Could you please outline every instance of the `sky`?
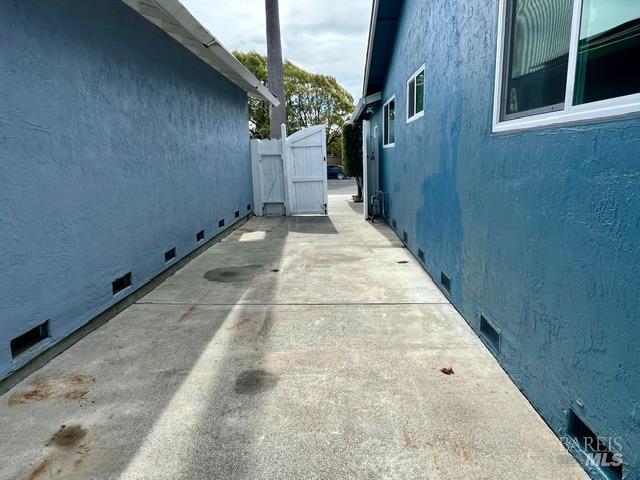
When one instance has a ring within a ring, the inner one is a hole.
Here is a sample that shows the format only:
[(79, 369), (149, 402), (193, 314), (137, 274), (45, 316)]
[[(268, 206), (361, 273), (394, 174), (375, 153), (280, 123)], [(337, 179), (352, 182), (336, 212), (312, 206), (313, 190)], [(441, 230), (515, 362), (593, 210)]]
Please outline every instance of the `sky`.
[[(372, 0), (279, 0), (284, 58), (311, 72), (332, 75), (350, 92), (356, 101), (361, 97)], [(265, 0), (180, 0), (228, 50), (255, 51), (266, 55)]]

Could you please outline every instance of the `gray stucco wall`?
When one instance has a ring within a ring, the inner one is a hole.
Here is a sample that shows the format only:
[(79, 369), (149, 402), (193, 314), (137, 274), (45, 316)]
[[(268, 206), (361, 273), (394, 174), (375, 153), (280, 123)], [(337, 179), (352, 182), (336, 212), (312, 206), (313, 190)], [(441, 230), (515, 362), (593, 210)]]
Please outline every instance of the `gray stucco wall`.
[[(547, 422), (560, 436), (566, 431), (569, 408), (574, 409), (599, 436), (620, 438), (623, 448), (625, 478), (640, 478), (640, 320), (640, 118), (550, 128), (508, 135), (491, 134), (498, 11), (498, 0), (406, 0), (382, 99), (397, 95), (396, 146), (381, 151), (382, 189), (388, 193), (389, 221), (396, 219), (398, 232), (407, 231), (409, 248), (417, 256), (418, 247), (425, 252), (424, 266), (438, 283), (443, 270), (452, 278), (451, 300), (477, 332), (483, 311), (503, 334), (499, 361)], [(426, 62), (426, 115), (411, 124), (405, 123), (406, 80)]]
[[(234, 223), (237, 209), (244, 218), (252, 198), (249, 133), (246, 94), (119, 0), (16, 0), (0, 2), (0, 246), (0, 379), (42, 350), (70, 333), (166, 268), (164, 252), (176, 246), (178, 260), (196, 248), (196, 233), (205, 229), (205, 241), (219, 233), (218, 219), (225, 218), (227, 228)], [(13, 361), (9, 346), (10, 339), (49, 319), (52, 337)], [(112, 280), (132, 271), (133, 287), (118, 295), (112, 295)]]

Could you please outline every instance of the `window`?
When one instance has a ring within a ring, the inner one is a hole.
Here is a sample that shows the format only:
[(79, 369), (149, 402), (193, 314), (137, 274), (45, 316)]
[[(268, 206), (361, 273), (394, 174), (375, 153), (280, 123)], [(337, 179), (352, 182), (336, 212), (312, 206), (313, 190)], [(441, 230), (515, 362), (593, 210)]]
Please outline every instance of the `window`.
[(393, 96), (383, 105), (383, 146), (386, 148), (395, 146), (395, 96)]
[(425, 66), (423, 65), (407, 82), (407, 123), (416, 120), (424, 115), (425, 73)]
[(640, 3), (636, 0), (584, 0), (580, 29), (577, 58), (576, 79), (574, 94), (574, 104), (582, 104), (640, 93)]
[(501, 21), (499, 37), (497, 74), (494, 113), (494, 131), (521, 129), (628, 114), (640, 111), (640, 62), (635, 61), (640, 55), (640, 2), (633, 0), (501, 0)]

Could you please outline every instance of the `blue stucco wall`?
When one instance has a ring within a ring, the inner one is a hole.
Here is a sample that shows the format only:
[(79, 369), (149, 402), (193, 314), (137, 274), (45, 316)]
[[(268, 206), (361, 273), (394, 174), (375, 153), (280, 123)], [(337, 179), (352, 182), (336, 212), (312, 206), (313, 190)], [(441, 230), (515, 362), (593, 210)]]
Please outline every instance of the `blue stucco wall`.
[[(399, 233), (408, 232), (408, 246), (415, 255), (420, 247), (425, 253), (425, 267), (437, 283), (443, 270), (452, 277), (451, 300), (477, 332), (483, 311), (503, 334), (499, 362), (559, 436), (565, 432), (570, 407), (600, 436), (622, 438), (625, 478), (640, 478), (640, 185), (640, 117), (590, 124), (556, 127), (506, 135), (491, 134), (498, 11), (498, 0), (406, 0), (383, 94), (384, 101), (394, 94), (398, 97), (395, 148), (381, 150), (382, 189), (388, 193), (389, 220), (397, 219)], [(406, 80), (426, 62), (426, 117), (409, 124), (405, 122)]]
[[(218, 220), (225, 217), (227, 228), (238, 220), (233, 217), (237, 209), (245, 217), (252, 195), (247, 103), (246, 94), (119, 0), (15, 0), (0, 2), (0, 238), (0, 379), (45, 348), (73, 331), (165, 269), (164, 252), (176, 246), (179, 259), (197, 248), (196, 233), (205, 229), (205, 241), (219, 233)], [(52, 337), (27, 354), (13, 361), (9, 346), (10, 339), (49, 319)], [(129, 271), (133, 273), (133, 287), (114, 298), (111, 282)]]

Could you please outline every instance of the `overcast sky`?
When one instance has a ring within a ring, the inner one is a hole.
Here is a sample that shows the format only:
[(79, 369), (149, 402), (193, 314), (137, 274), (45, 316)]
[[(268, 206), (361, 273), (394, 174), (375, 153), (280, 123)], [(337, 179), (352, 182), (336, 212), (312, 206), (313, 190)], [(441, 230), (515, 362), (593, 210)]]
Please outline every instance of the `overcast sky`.
[[(361, 96), (368, 32), (372, 0), (279, 0), (284, 56), (294, 63), (312, 72), (332, 75), (358, 100)], [(224, 46), (231, 50), (256, 51), (266, 55), (265, 11), (264, 0), (181, 0), (184, 5), (199, 19)]]

